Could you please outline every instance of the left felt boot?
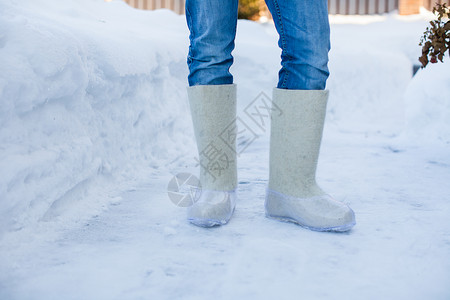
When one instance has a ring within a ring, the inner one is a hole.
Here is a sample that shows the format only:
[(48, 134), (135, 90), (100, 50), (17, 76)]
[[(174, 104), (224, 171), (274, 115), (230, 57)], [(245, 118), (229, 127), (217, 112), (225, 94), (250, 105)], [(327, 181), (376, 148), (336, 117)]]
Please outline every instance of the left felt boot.
[(273, 102), (281, 112), (280, 114), (272, 114), (271, 129), (269, 182), (266, 194), (265, 204), (266, 216), (284, 221), (290, 221), (312, 230), (319, 231), (348, 231), (355, 225), (355, 218), (353, 210), (343, 203), (335, 200), (324, 192), (317, 184), (315, 176), (325, 118), (328, 95), (328, 91), (316, 90), (296, 90), (274, 89), (273, 96)]

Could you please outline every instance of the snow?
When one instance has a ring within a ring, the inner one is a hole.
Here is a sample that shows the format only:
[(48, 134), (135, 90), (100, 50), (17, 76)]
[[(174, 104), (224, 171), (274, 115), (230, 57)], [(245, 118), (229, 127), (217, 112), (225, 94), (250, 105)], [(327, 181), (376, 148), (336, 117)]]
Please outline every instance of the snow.
[[(184, 18), (166, 10), (142, 11), (130, 8), (120, 1), (82, 0), (53, 1), (49, 0), (21, 1), (5, 0), (0, 2), (0, 170), (0, 282), (0, 299), (128, 299), (285, 298), (302, 297), (308, 299), (448, 299), (450, 295), (450, 226), (449, 217), (450, 142), (450, 63), (430, 65), (412, 77), (412, 68), (420, 54), (419, 39), (430, 17), (429, 13), (407, 17), (390, 14), (379, 16), (331, 16), (332, 29), (331, 74), (327, 87), (331, 92), (317, 179), (333, 196), (351, 205), (356, 212), (357, 226), (347, 234), (318, 233), (264, 218), (263, 204), (268, 175), (268, 128), (252, 128), (260, 135), (239, 158), (239, 197), (236, 212), (231, 222), (222, 228), (202, 229), (186, 223), (184, 208), (175, 207), (167, 195), (167, 184), (174, 174), (181, 172), (197, 173), (195, 144), (186, 93), (188, 33)], [(276, 45), (277, 37), (272, 25), (239, 20), (233, 72), (238, 88), (238, 115), (246, 122), (245, 108), (262, 92), (269, 96), (276, 83), (280, 52)]]
[[(184, 90), (179, 87), (184, 85), (186, 73), (185, 66), (186, 30), (173, 30), (184, 27), (184, 20), (167, 11), (158, 12), (154, 18), (145, 13), (130, 9), (122, 2), (85, 1), (81, 2), (28, 1), (19, 5), (11, 1), (3, 1), (0, 8), (3, 13), (1, 20), (3, 31), (0, 87), (2, 103), (0, 111), (2, 153), (0, 163), (3, 174), (0, 178), (0, 197), (3, 201), (0, 210), (0, 233), (6, 230), (16, 230), (59, 212), (57, 207), (71, 205), (76, 201), (79, 208), (91, 214), (106, 204), (109, 196), (103, 195), (108, 189), (114, 195), (114, 186), (146, 169), (156, 169), (186, 152), (185, 147), (194, 145), (190, 135), (190, 120), (184, 116), (188, 108)], [(167, 18), (172, 18), (165, 32), (150, 30)], [(95, 187), (104, 181), (108, 186), (96, 193)], [(83, 193), (92, 193), (92, 197), (85, 197)], [(133, 19), (135, 26), (126, 25)], [(136, 26), (144, 22), (146, 26)]]
[[(419, 71), (410, 84), (405, 92), (405, 98), (407, 102), (406, 111), (406, 122), (407, 122), (405, 134), (411, 138), (419, 140), (422, 142), (429, 143), (435, 141), (439, 141), (447, 145), (447, 150), (450, 146), (450, 95), (449, 91), (450, 81), (450, 63), (446, 62), (445, 64), (437, 64), (428, 66), (427, 68)], [(448, 56), (444, 58), (448, 61)]]

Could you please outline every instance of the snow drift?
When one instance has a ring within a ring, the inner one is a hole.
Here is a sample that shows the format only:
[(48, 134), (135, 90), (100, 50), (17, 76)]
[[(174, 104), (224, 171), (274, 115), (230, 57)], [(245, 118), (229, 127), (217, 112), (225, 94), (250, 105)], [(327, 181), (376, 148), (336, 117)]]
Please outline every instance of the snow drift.
[(405, 93), (406, 111), (406, 127), (405, 134), (410, 139), (416, 140), (422, 143), (431, 143), (438, 142), (447, 146), (449, 156), (450, 154), (450, 66), (449, 57), (447, 56), (444, 64), (429, 64), (425, 69), (419, 70), (418, 74), (413, 78)]
[(190, 120), (186, 113), (188, 109), (185, 94), (185, 56), (187, 37), (183, 18), (168, 11), (143, 12), (132, 9), (121, 2), (105, 3), (101, 1), (49, 1), (1, 1), (0, 6), (0, 70), (0, 125), (0, 170), (0, 231), (19, 228), (46, 216), (53, 216), (60, 205), (82, 201), (92, 186), (105, 186), (93, 193), (94, 202), (83, 203), (84, 214), (91, 214), (105, 203), (113, 192), (112, 184), (116, 179), (139, 178), (140, 171), (154, 170), (170, 162), (193, 146), (190, 130)]

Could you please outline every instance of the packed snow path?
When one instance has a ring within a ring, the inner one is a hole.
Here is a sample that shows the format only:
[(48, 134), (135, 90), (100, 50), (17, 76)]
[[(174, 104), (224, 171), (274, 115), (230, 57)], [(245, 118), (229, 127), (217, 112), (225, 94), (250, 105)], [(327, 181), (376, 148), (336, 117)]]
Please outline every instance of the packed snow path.
[(3, 256), (1, 282), (1, 299), (59, 299), (63, 294), (65, 299), (236, 299), (285, 299), (300, 295), (304, 299), (445, 299), (449, 296), (448, 280), (450, 276), (450, 221), (450, 204), (448, 200), (450, 176), (450, 160), (430, 161), (420, 150), (396, 148), (388, 138), (379, 136), (369, 137), (359, 134), (344, 134), (324, 140), (319, 174), (323, 187), (352, 206), (357, 215), (357, 225), (351, 232), (343, 234), (313, 232), (292, 224), (277, 222), (264, 217), (263, 202), (267, 173), (266, 165), (268, 149), (267, 141), (258, 141), (239, 159), (239, 200), (234, 217), (228, 225), (219, 228), (205, 229), (188, 224), (185, 220), (185, 210), (174, 205), (167, 196), (166, 187), (170, 175), (150, 179), (148, 185), (124, 192), (121, 200), (109, 207), (107, 211), (73, 227), (55, 231), (50, 239), (45, 224), (41, 226), (30, 240), (24, 240), (5, 253), (2, 244)]

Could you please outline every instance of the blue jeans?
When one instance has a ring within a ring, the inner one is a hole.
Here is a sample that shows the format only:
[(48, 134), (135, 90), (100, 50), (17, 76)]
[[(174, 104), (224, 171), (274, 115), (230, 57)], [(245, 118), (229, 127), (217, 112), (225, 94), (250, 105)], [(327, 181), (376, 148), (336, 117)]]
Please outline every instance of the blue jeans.
[[(281, 68), (277, 87), (282, 89), (321, 90), (325, 89), (326, 81), (329, 75), (328, 66), (328, 53), (330, 49), (330, 34), (327, 4), (327, 0), (265, 0), (273, 18), (275, 25), (280, 37), (278, 44), (282, 50), (281, 59)], [(188, 58), (189, 75), (188, 80), (190, 86), (199, 85), (208, 85), (229, 84), (233, 83), (233, 77), (229, 71), (233, 61), (232, 53), (236, 33), (238, 0), (186, 0), (186, 14), (187, 22), (190, 32), (190, 44)]]

